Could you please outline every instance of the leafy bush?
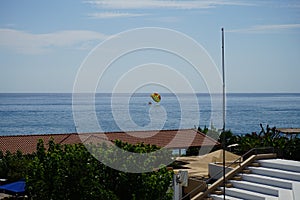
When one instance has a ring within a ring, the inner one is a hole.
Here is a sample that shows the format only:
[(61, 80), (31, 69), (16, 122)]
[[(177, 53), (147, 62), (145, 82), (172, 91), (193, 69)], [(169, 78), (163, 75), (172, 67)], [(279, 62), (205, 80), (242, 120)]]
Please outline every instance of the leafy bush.
[[(46, 151), (42, 140), (38, 142), (37, 151), (33, 160), (29, 165), (29, 170), (26, 177), (27, 191), (31, 199), (53, 199), (57, 200), (62, 199), (118, 199), (123, 200), (139, 199), (143, 200), (152, 199), (172, 199), (172, 193), (167, 193), (172, 177), (172, 172), (167, 171), (166, 166), (156, 171), (147, 173), (127, 173), (110, 168), (100, 162), (88, 152), (83, 144), (65, 145), (56, 144), (50, 140), (48, 150)], [(132, 145), (119, 141), (115, 142), (124, 149), (138, 153), (151, 152), (160, 148), (150, 145), (138, 144), (140, 145)], [(96, 146), (92, 146), (94, 150), (101, 149)], [(100, 152), (102, 155), (106, 152)], [(115, 159), (111, 156), (111, 160)]]
[(26, 183), (28, 195), (33, 199), (39, 199), (43, 200), (53, 199), (57, 200), (70, 199), (117, 199), (116, 195), (102, 184), (103, 180), (101, 180), (101, 163), (92, 157), (82, 144), (64, 145), (55, 144), (51, 139), (49, 142), (49, 146), (48, 151), (45, 150), (42, 139), (38, 144), (36, 155), (33, 160), (29, 165), (30, 169), (26, 177)]
[(1, 178), (9, 180), (11, 182), (19, 180), (25, 177), (26, 174), (28, 170), (28, 165), (30, 161), (32, 156), (30, 155), (23, 155), (22, 152), (18, 151), (16, 153), (12, 153), (8, 151), (7, 151), (4, 155), (2, 151), (0, 151), (0, 176)]
[[(134, 145), (117, 140), (115, 142), (116, 146), (101, 147), (102, 144), (94, 146), (88, 148), (96, 158), (101, 157), (101, 160), (107, 163), (111, 163), (115, 162), (115, 158), (118, 157), (118, 159), (123, 161), (119, 167), (126, 171), (134, 169), (134, 171), (152, 171), (145, 173), (127, 173), (106, 167), (108, 171), (109, 169), (108, 180), (112, 180), (109, 184), (116, 195), (121, 199), (127, 200), (136, 199), (146, 200), (155, 199), (159, 200), (172, 199), (172, 192), (167, 192), (170, 186), (173, 172), (168, 171), (165, 166), (159, 166), (159, 161), (166, 160), (171, 158), (171, 152), (167, 150), (163, 150), (154, 145), (144, 144), (143, 143)], [(141, 155), (144, 159), (139, 160), (128, 154), (125, 152), (130, 152)], [(157, 168), (153, 170), (152, 166), (157, 166)], [(156, 154), (150, 154), (154, 152)]]
[(239, 136), (235, 136), (237, 137), (237, 142), (239, 145), (237, 149), (236, 153), (242, 154), (248, 151), (253, 148), (262, 147), (273, 147), (278, 157), (288, 159), (296, 160), (300, 161), (300, 154), (299, 156), (300, 148), (300, 138), (289, 138), (284, 135), (280, 134), (280, 132), (276, 131), (276, 127), (274, 127), (270, 128), (267, 124), (266, 129), (260, 124), (261, 129), (260, 133), (253, 132), (250, 134), (243, 135)]

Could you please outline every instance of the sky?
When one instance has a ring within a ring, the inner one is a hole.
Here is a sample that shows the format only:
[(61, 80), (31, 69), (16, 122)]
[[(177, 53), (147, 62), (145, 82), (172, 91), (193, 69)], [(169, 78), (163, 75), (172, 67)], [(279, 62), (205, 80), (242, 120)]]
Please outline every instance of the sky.
[[(170, 30), (184, 34), (202, 46), (221, 74), (221, 27), (225, 28), (225, 60), (226, 88), (227, 92), (241, 93), (279, 92), (300, 93), (300, 2), (296, 0), (267, 0), (263, 1), (249, 0), (129, 0), (54, 0), (50, 1), (28, 0), (23, 1), (9, 0), (1, 0), (0, 8), (0, 92), (72, 92), (80, 67), (97, 46), (122, 32), (149, 27), (155, 27)], [(195, 77), (193, 70), (186, 70), (191, 65), (169, 53), (150, 49), (138, 52), (133, 57), (134, 51), (120, 58), (107, 70), (107, 74), (98, 84), (99, 92), (111, 92), (111, 86), (124, 77), (127, 72), (142, 64), (157, 63), (173, 67), (183, 76), (191, 80), (193, 86), (197, 85), (197, 80), (201, 86), (194, 88), (198, 92), (205, 92), (205, 77)], [(136, 86), (142, 91), (147, 90), (147, 86)]]

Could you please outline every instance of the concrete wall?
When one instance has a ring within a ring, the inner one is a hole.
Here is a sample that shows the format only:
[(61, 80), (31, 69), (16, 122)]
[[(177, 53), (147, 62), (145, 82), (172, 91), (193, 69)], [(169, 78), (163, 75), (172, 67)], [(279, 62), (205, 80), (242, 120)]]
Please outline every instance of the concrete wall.
[[(190, 194), (190, 198), (194, 197), (194, 196), (200, 192), (202, 192), (206, 190), (206, 182), (202, 180), (192, 179), (194, 178), (189, 178), (188, 181), (188, 185), (187, 187), (183, 187), (184, 191), (184, 194), (189, 194), (187, 193), (193, 192)], [(194, 189), (196, 190), (194, 191), (193, 191)], [(196, 189), (194, 188), (198, 188)]]
[[(214, 177), (214, 179), (218, 179), (222, 177), (223, 176), (223, 172), (219, 173), (222, 169), (223, 171), (223, 167), (224, 166), (213, 163), (209, 163), (209, 175), (210, 177)], [(226, 170), (226, 174), (227, 173), (233, 169), (231, 168), (227, 168)], [(217, 174), (219, 175), (216, 175)]]

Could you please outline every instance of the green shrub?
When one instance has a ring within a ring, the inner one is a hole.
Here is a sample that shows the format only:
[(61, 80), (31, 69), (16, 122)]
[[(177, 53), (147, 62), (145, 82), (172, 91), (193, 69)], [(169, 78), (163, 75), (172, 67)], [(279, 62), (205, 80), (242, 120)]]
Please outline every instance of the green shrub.
[[(30, 169), (26, 177), (27, 191), (31, 199), (56, 199), (54, 200), (67, 199), (115, 199), (126, 200), (137, 199), (142, 200), (159, 199), (163, 200), (172, 199), (172, 193), (167, 193), (172, 179), (172, 172), (167, 171), (166, 167), (147, 173), (127, 173), (113, 169), (103, 164), (93, 157), (83, 144), (63, 145), (56, 144), (50, 139), (47, 152), (44, 147), (43, 141), (39, 141), (36, 154), (29, 166)], [(158, 150), (159, 148), (155, 146), (142, 144), (132, 145), (116, 140), (116, 144), (126, 150), (137, 153), (144, 153)], [(95, 151), (99, 151), (102, 156), (110, 157), (111, 160), (115, 160), (109, 152), (111, 151), (102, 152), (100, 147), (95, 145), (88, 147)], [(127, 162), (134, 162), (129, 157)]]

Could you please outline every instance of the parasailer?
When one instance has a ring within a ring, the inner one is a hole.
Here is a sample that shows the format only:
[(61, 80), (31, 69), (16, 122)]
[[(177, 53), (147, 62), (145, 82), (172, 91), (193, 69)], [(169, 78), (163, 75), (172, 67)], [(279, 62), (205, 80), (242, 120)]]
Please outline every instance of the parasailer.
[(158, 103), (159, 102), (161, 101), (161, 97), (159, 93), (153, 93), (150, 95), (154, 101)]

